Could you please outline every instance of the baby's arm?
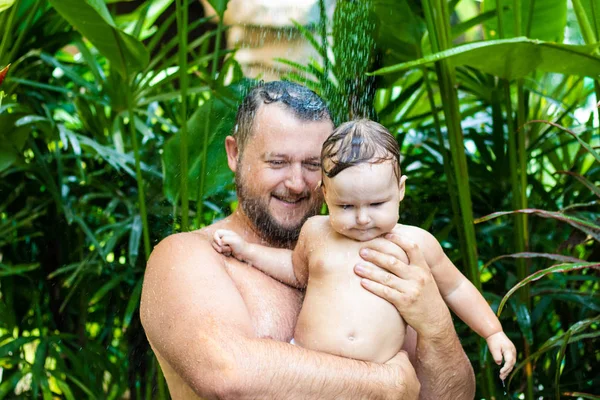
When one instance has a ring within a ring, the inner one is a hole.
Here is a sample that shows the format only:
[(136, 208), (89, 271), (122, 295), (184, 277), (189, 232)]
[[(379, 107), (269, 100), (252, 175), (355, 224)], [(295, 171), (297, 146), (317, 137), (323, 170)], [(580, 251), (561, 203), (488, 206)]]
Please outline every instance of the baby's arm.
[(431, 268), (432, 274), (445, 301), (455, 314), (477, 333), (486, 340), (495, 362), (500, 365), (504, 357), (505, 364), (500, 372), (501, 379), (505, 379), (512, 369), (516, 361), (516, 350), (514, 345), (503, 332), (500, 322), (485, 299), (469, 280), (459, 271), (445, 254), (438, 241), (429, 233), (419, 228), (411, 227), (419, 232), (414, 232), (424, 250), (425, 257)]
[(288, 249), (280, 249), (247, 242), (235, 232), (222, 229), (214, 231), (212, 247), (218, 252), (227, 256), (232, 256), (241, 261), (249, 264), (270, 276), (288, 285), (299, 288), (305, 287), (296, 278), (292, 261), (292, 251)]

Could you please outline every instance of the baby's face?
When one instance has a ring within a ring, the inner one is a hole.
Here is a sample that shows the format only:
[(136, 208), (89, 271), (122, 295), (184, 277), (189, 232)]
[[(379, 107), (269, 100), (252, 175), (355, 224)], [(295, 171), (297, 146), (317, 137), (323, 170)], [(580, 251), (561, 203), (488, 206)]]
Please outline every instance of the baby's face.
[(324, 177), (324, 183), (323, 192), (329, 209), (330, 221), (334, 230), (345, 236), (358, 241), (368, 241), (391, 231), (395, 226), (399, 217), (399, 203), (403, 199), (406, 177), (402, 176), (399, 182), (394, 171), (394, 165), (390, 160), (382, 163), (374, 164), (364, 163), (345, 169), (333, 178)]

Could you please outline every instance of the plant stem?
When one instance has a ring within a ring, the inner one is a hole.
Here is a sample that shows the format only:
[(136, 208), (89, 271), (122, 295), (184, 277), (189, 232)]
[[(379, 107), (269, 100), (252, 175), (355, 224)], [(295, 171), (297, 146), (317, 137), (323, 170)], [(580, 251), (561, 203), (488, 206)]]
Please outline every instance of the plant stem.
[[(517, 82), (517, 150), (519, 183), (517, 187), (513, 187), (513, 196), (517, 197), (516, 204), (518, 209), (523, 209), (527, 208), (527, 162), (526, 131), (524, 127), (526, 117), (525, 108), (525, 97), (523, 79), (518, 79)], [(516, 227), (517, 231), (516, 240), (516, 248), (517, 252), (522, 252), (527, 250), (528, 246), (528, 220), (526, 214), (516, 214)], [(521, 0), (513, 0), (513, 4), (515, 36), (521, 36), (522, 26)], [(533, 379), (531, 362), (528, 363), (525, 369), (527, 382), (526, 383), (525, 398), (528, 400), (533, 400)], [(529, 275), (528, 270), (528, 264), (526, 259), (517, 259), (517, 275), (519, 280), (525, 279)], [(520, 300), (526, 306), (527, 310), (531, 310), (530, 301), (529, 286), (527, 286), (520, 291)], [(529, 357), (530, 353), (529, 343), (525, 337), (523, 339), (524, 343), (525, 357)]]
[(138, 198), (140, 210), (140, 215), (142, 219), (143, 231), (143, 238), (145, 255), (145, 259), (148, 260), (150, 253), (149, 229), (147, 219), (147, 214), (145, 200), (144, 185), (144, 181), (141, 170), (140, 154), (137, 141), (134, 117), (133, 100), (132, 102), (130, 88), (126, 88), (126, 98), (128, 110), (129, 122), (129, 126), (134, 154), (135, 160), (136, 178), (138, 190)]
[[(573, 8), (577, 18), (584, 41), (587, 44), (591, 44), (596, 43), (598, 39), (590, 23), (585, 10), (580, 0), (572, 0)], [(592, 10), (594, 10), (593, 1), (592, 2)]]
[(328, 79), (330, 65), (329, 67), (328, 50), (327, 25), (327, 18), (325, 0), (319, 0), (320, 19), (319, 24), (322, 43), (323, 51), (325, 55), (323, 62), (323, 70), (325, 78)]
[[(443, 160), (444, 172), (447, 178), (447, 185), (453, 213), (454, 214), (457, 226), (459, 225), (460, 215), (460, 207), (457, 201), (458, 196), (456, 190), (454, 179), (452, 172), (451, 157), (445, 145), (442, 133), (441, 124), (437, 110), (433, 91), (429, 77), (429, 73), (426, 67), (422, 68), (424, 81), (433, 118), (435, 130)], [(457, 229), (460, 243), (461, 254), (464, 254), (467, 250), (464, 244), (465, 244), (464, 231), (461, 229)], [(422, 57), (422, 55), (418, 53), (417, 57)]]
[[(464, 138), (460, 122), (460, 113), (456, 85), (456, 79), (454, 71), (447, 60), (437, 62), (438, 76), (443, 102), (443, 106), (448, 133), (454, 170), (454, 176), (456, 184), (461, 214), (462, 228), (465, 234), (467, 252), (464, 256), (469, 277), (477, 288), (481, 289), (479, 277), (477, 254), (477, 248), (474, 229), (471, 198), (467, 165), (464, 144)], [(443, 51), (450, 47), (449, 36), (449, 21), (443, 0), (437, 0), (437, 13), (433, 14), (431, 4), (428, 4), (429, 13), (436, 19), (427, 25), (434, 27), (434, 31), (430, 33), (430, 37), (437, 37), (437, 46), (449, 46), (438, 49)], [(423, 3), (428, 3), (433, 0), (428, 0)]]
[(181, 106), (180, 150), (180, 174), (181, 178), (180, 185), (181, 207), (181, 231), (188, 231), (189, 206), (188, 187), (188, 141), (187, 118), (187, 91), (188, 87), (187, 64), (187, 29), (188, 19), (187, 2), (184, 0), (177, 0), (176, 7), (178, 32), (179, 38), (179, 55)]
[[(448, 177), (456, 186), (456, 192), (458, 199), (458, 206), (457, 225), (465, 266), (466, 274), (477, 289), (481, 292), (481, 285), (478, 264), (477, 246), (473, 221), (472, 203), (469, 182), (469, 177), (462, 130), (460, 108), (456, 86), (456, 77), (454, 69), (448, 60), (441, 60), (435, 64), (442, 100), (450, 147), (450, 163), (453, 169), (453, 180), (450, 173)], [(424, 0), (423, 4), (432, 50), (436, 52), (446, 50), (452, 47), (449, 23), (450, 19), (446, 0)], [(491, 397), (495, 392), (491, 374), (491, 368), (487, 368), (481, 358), (481, 365), (483, 376), (483, 390), (485, 394)], [(482, 344), (478, 339), (479, 354), (481, 354)]]
[[(208, 105), (209, 108), (205, 120), (205, 124), (202, 153), (202, 161), (200, 175), (200, 180), (197, 201), (197, 208), (196, 223), (197, 227), (201, 226), (202, 222), (204, 199), (206, 177), (207, 173), (207, 167), (208, 148), (210, 132), (210, 120), (212, 112), (212, 100)], [(223, 15), (220, 15), (218, 24), (214, 51), (211, 70), (211, 79), (213, 79), (213, 91), (217, 80), (217, 72), (221, 39), (223, 28)]]

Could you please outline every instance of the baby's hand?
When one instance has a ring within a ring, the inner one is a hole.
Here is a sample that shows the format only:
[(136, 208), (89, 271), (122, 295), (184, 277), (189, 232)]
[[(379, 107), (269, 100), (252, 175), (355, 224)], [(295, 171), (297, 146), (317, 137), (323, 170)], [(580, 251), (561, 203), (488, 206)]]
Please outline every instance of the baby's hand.
[(221, 229), (214, 232), (212, 245), (215, 250), (220, 253), (227, 256), (233, 256), (243, 262), (243, 253), (248, 243), (243, 238), (236, 233), (232, 231)]
[(512, 370), (516, 361), (516, 349), (514, 345), (503, 332), (499, 332), (490, 336), (486, 339), (489, 349), (495, 361), (500, 366), (504, 358), (504, 364), (500, 371), (500, 378), (504, 381)]

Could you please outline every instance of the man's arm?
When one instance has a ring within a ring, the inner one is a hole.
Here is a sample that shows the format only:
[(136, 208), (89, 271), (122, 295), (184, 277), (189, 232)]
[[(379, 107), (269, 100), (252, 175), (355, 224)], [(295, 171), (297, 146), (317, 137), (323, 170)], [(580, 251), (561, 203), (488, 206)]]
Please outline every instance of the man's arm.
[(380, 398), (415, 399), (420, 388), (415, 373), (405, 353), (401, 353), (387, 366), (346, 359), (271, 340), (256, 337), (247, 308), (237, 288), (225, 270), (223, 258), (213, 251), (208, 241), (193, 233), (185, 233), (172, 236), (162, 241), (151, 255), (146, 272), (142, 294), (141, 317), (147, 336), (153, 347), (197, 394), (206, 398), (297, 398), (301, 399), (320, 398)]
[(361, 250), (361, 257), (370, 263), (358, 264), (355, 269), (356, 273), (363, 278), (362, 283), (365, 288), (393, 304), (411, 327), (417, 332), (415, 366), (421, 385), (420, 399), (474, 399), (475, 383), (472, 367), (462, 348), (455, 332), (450, 313), (441, 296), (425, 259), (417, 244), (394, 233), (386, 238), (401, 247), (408, 254), (409, 264), (405, 263), (385, 252), (373, 247)]

